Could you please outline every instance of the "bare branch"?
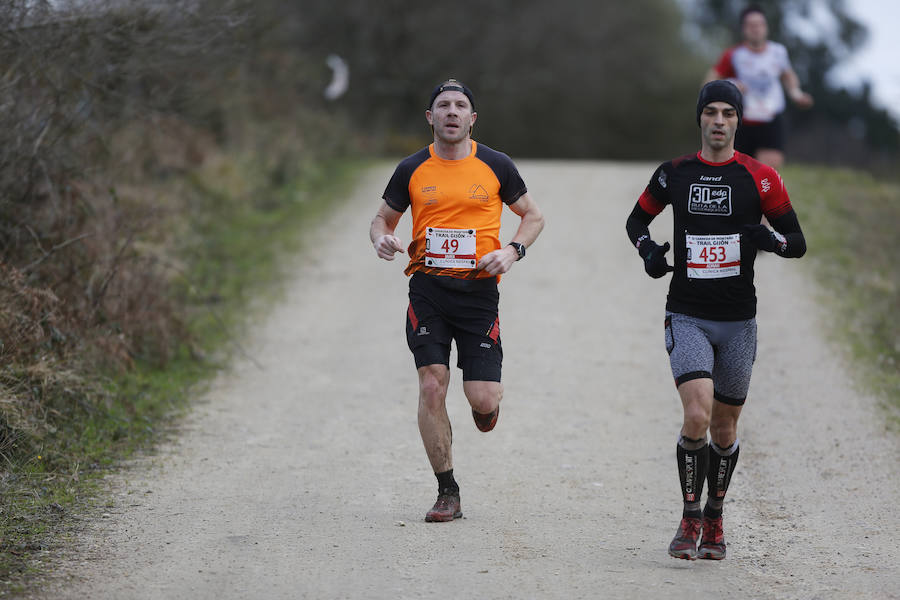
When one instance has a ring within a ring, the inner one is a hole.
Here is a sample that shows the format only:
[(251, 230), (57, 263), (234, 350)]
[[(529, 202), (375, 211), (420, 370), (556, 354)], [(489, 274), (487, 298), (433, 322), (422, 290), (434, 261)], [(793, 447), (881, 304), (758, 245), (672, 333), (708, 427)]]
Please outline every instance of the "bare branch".
[(38, 266), (57, 252), (77, 242), (94, 235), (94, 233), (86, 233), (65, 241), (52, 247), (49, 251), (44, 252), (44, 255), (21, 269), (23, 273), (28, 273)]
[(98, 308), (103, 298), (110, 283), (118, 271), (121, 259), (126, 249), (131, 246), (134, 239), (135, 231), (130, 231), (127, 240), (122, 245), (112, 262), (111, 267), (100, 288), (99, 293), (93, 298), (93, 305), (95, 309)]

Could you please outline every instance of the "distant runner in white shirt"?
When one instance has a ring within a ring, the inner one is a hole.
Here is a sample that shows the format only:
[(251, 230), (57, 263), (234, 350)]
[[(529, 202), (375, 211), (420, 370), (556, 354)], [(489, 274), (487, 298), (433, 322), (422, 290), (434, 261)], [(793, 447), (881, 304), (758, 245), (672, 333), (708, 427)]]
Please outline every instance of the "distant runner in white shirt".
[(784, 161), (784, 125), (783, 112), (786, 106), (784, 91), (797, 106), (804, 109), (813, 106), (813, 97), (801, 89), (799, 79), (792, 67), (786, 49), (782, 44), (768, 40), (768, 27), (765, 15), (760, 7), (753, 5), (742, 11), (740, 20), (743, 42), (725, 51), (716, 65), (709, 70), (703, 83), (718, 79), (728, 79), (737, 85), (743, 94), (744, 106), (743, 121), (737, 133), (735, 148), (776, 169), (780, 168)]

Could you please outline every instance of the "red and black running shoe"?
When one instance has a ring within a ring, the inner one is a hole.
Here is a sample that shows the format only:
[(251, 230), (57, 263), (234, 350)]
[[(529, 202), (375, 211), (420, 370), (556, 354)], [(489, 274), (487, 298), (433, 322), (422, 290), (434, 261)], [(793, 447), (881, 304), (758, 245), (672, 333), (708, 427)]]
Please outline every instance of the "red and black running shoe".
[(701, 526), (701, 518), (694, 518), (684, 517), (681, 521), (677, 532), (668, 549), (670, 556), (681, 559), (694, 560), (697, 558), (697, 541), (700, 536)]
[(723, 526), (721, 517), (715, 519), (704, 516), (702, 520), (702, 535), (700, 544), (698, 550), (698, 558), (702, 559), (717, 560), (721, 560), (725, 558), (726, 552), (726, 545), (724, 541)]
[(461, 504), (459, 495), (447, 494), (439, 494), (436, 502), (430, 511), (426, 512), (425, 522), (446, 522), (462, 517)]
[(477, 428), (483, 432), (489, 432), (494, 428), (497, 422), (499, 414), (499, 405), (495, 410), (490, 413), (486, 414), (479, 413), (472, 409), (473, 418)]

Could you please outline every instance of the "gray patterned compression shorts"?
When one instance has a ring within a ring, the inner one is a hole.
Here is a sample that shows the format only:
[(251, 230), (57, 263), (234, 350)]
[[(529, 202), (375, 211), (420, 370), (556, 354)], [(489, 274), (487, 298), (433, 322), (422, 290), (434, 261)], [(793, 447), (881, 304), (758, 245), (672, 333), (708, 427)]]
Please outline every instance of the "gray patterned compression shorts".
[(678, 313), (667, 313), (665, 319), (665, 342), (676, 386), (693, 379), (708, 378), (713, 379), (715, 398), (723, 403), (738, 406), (745, 402), (749, 388), (753, 364), (756, 358), (757, 338), (757, 327), (755, 319), (739, 321), (715, 321), (698, 318)]

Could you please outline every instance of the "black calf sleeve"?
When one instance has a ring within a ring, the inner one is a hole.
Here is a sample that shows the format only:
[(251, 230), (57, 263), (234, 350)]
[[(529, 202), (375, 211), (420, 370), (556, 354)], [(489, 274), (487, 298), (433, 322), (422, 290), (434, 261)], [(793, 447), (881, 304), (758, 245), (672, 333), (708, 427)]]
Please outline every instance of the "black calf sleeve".
[(709, 445), (708, 456), (708, 493), (707, 506), (705, 510), (708, 516), (715, 518), (721, 516), (721, 511), (724, 499), (726, 493), (739, 456), (739, 440), (735, 441), (729, 448), (722, 449), (713, 443)]
[(709, 455), (706, 440), (691, 440), (680, 436), (676, 449), (679, 477), (684, 504), (684, 511), (687, 516), (688, 512), (694, 517), (700, 510), (700, 499), (704, 481), (706, 477)]

